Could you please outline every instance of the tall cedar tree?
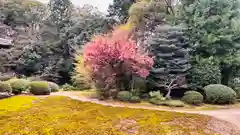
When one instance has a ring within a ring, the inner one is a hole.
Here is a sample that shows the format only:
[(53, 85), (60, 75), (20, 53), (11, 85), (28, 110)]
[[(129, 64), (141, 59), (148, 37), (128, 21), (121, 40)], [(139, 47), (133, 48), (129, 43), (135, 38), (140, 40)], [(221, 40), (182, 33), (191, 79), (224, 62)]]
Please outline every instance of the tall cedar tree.
[(240, 4), (239, 0), (190, 0), (192, 1), (186, 0), (182, 0), (181, 18), (188, 27), (187, 33), (193, 45), (193, 50), (192, 55), (196, 58), (203, 58), (201, 59), (213, 57), (215, 61), (219, 64), (221, 70), (222, 76), (222, 83), (227, 85), (230, 79), (234, 77), (235, 71), (239, 70), (240, 62), (240, 45), (239, 47), (240, 39), (240, 15), (239, 10)]

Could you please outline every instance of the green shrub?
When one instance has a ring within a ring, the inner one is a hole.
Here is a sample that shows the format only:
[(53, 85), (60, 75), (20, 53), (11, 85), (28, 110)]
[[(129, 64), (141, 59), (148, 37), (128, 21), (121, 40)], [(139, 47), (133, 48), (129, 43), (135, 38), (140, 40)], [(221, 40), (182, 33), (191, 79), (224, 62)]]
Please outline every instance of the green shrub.
[(92, 87), (92, 81), (90, 80), (84, 80), (86, 79), (82, 74), (78, 74), (72, 77), (73, 87), (78, 88), (80, 90), (91, 89)]
[(133, 96), (140, 96), (141, 94), (142, 93), (140, 89), (132, 89), (131, 92)]
[(211, 84), (213, 85), (209, 85), (205, 87), (204, 86), (204, 90), (206, 95), (206, 101), (207, 103), (216, 104), (230, 104), (235, 102), (236, 100), (236, 96), (237, 96), (235, 91), (229, 87), (219, 84)]
[(235, 89), (234, 89), (237, 95), (237, 99), (240, 99), (240, 87), (235, 87)]
[(186, 93), (185, 91), (183, 98), (182, 96), (182, 101), (183, 101), (188, 104), (197, 105), (199, 105), (203, 103), (204, 99), (203, 95), (201, 93), (194, 91), (187, 91)]
[(91, 77), (91, 73), (88, 70), (88, 68), (86, 68), (84, 60), (84, 56), (80, 54), (75, 57), (76, 62), (75, 65), (75, 71), (72, 77), (72, 81), (73, 83), (72, 85), (80, 90), (87, 89), (93, 88), (92, 87), (94, 83), (94, 82)]
[(130, 98), (130, 102), (135, 103), (140, 103), (141, 101), (140, 97), (138, 96), (133, 96)]
[(22, 92), (27, 90), (29, 86), (30, 82), (30, 81), (23, 79), (19, 79), (13, 78), (15, 79), (11, 79), (7, 81), (6, 82), (10, 84), (12, 88), (12, 92), (15, 94), (21, 94)]
[(149, 103), (156, 105), (161, 105), (163, 102), (163, 100), (159, 100), (158, 98), (151, 98), (150, 100), (149, 98)]
[(232, 88), (239, 87), (240, 87), (240, 77), (235, 77), (237, 78), (233, 78), (230, 80), (228, 85), (232, 87)]
[(49, 86), (51, 90), (51, 92), (58, 92), (60, 88), (59, 88), (58, 84), (52, 82), (48, 82)]
[(133, 89), (140, 91), (139, 92), (139, 94), (146, 92), (147, 88), (146, 89), (146, 84), (147, 82), (145, 81), (147, 80), (141, 77), (136, 76), (132, 78), (134, 79), (132, 80), (133, 82)]
[(171, 107), (184, 107), (185, 105), (182, 101), (176, 100), (160, 100), (156, 98), (151, 98), (149, 101), (149, 103), (156, 105), (159, 105)]
[(129, 101), (132, 96), (132, 94), (128, 91), (122, 91), (118, 93), (117, 98), (118, 99), (121, 101)]
[(182, 101), (178, 100), (167, 100), (163, 102), (162, 101), (161, 105), (171, 107), (184, 107), (185, 105)]
[(165, 100), (165, 99), (161, 93), (159, 92), (161, 91), (152, 91), (150, 92), (149, 93), (149, 94), (151, 98), (155, 98), (159, 100)]
[(0, 82), (0, 93), (3, 92), (12, 93), (12, 87), (10, 86), (11, 85), (5, 82)]
[(197, 61), (197, 64), (193, 65), (192, 69), (190, 71), (188, 78), (189, 83), (193, 89), (203, 88), (204, 87), (211, 84), (220, 84), (221, 82), (221, 72), (219, 68), (219, 65), (215, 63), (212, 59), (208, 58), (210, 59), (202, 59)]
[(67, 84), (62, 85), (61, 88), (63, 91), (73, 91), (77, 90), (77, 88), (71, 85), (66, 83)]
[(157, 105), (161, 105), (162, 104), (164, 100), (166, 100), (160, 92), (161, 91), (153, 91), (149, 92), (150, 97), (151, 97), (149, 101), (149, 103), (151, 103)]
[(42, 81), (34, 81), (30, 83), (30, 92), (35, 95), (49, 95), (51, 91), (50, 87), (49, 86), (48, 82)]
[(238, 78), (234, 78), (229, 82), (229, 86), (231, 86), (235, 91), (237, 95), (237, 98), (240, 99), (240, 77), (236, 77)]

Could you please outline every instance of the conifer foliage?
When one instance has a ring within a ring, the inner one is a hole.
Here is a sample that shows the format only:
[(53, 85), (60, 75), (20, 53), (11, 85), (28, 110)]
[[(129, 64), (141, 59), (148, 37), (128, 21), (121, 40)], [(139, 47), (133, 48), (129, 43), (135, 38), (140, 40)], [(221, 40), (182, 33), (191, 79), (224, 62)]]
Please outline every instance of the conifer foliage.
[(213, 57), (216, 63), (219, 64), (222, 76), (222, 83), (228, 86), (229, 79), (234, 77), (234, 71), (239, 70), (240, 62), (240, 56), (239, 58), (240, 50), (239, 44), (240, 38), (240, 22), (239, 24), (240, 15), (239, 8), (240, 4), (239, 0), (190, 0), (192, 1), (186, 0), (182, 0), (181, 18), (188, 28), (187, 33), (192, 44), (192, 50), (193, 48), (192, 57), (195, 58), (199, 58), (203, 59)]

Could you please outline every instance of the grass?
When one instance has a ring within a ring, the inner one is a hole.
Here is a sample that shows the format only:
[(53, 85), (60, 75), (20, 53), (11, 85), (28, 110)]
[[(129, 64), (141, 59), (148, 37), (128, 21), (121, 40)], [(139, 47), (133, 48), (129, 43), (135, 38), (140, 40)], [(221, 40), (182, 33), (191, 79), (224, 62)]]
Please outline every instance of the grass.
[[(0, 101), (0, 105), (5, 109), (0, 109), (0, 114), (7, 109), (11, 109), (12, 107), (5, 105), (8, 104), (14, 104), (11, 106), (17, 106), (12, 108), (21, 108), (20, 106), (24, 106), (27, 104), (31, 105), (24, 109), (12, 109), (12, 111), (6, 115), (0, 115), (0, 134), (3, 135), (136, 135), (155, 135), (178, 134), (191, 135), (200, 134), (202, 135), (213, 134), (215, 133), (208, 128), (208, 122), (213, 118), (206, 116), (180, 113), (156, 111), (150, 110), (110, 107), (84, 102), (73, 100), (69, 98), (56, 96), (52, 96), (44, 98), (38, 98), (37, 103), (35, 97), (23, 96), (15, 97)], [(19, 99), (25, 102), (20, 104), (18, 104)]]

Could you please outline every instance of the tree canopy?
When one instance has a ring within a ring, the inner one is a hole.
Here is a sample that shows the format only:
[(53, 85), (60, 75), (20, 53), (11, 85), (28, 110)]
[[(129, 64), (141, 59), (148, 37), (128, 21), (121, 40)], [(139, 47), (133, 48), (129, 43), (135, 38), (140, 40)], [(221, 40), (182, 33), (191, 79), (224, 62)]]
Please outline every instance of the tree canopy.
[[(122, 47), (126, 47), (124, 42), (133, 48), (135, 48), (138, 55), (133, 55), (138, 57), (147, 55), (155, 60), (150, 70), (148, 66), (150, 74), (158, 84), (152, 87), (149, 81), (150, 76), (142, 78), (152, 89), (161, 89), (157, 87), (163, 84), (166, 86), (171, 85), (172, 71), (175, 79), (179, 76), (185, 76), (189, 86), (196, 85), (202, 88), (209, 83), (222, 83), (230, 86), (239, 78), (240, 60), (240, 25), (239, 0), (134, 0), (116, 0), (109, 6), (107, 14), (100, 12), (97, 8), (90, 5), (85, 5), (81, 7), (72, 4), (70, 0), (50, 0), (48, 4), (44, 4), (40, 2), (32, 0), (6, 0), (0, 1), (1, 11), (0, 9), (1, 17), (0, 23), (2, 36), (14, 40), (11, 47), (1, 49), (0, 54), (1, 59), (0, 64), (1, 65), (0, 72), (12, 72), (29, 77), (30, 76), (39, 76), (44, 79), (53, 81), (62, 84), (69, 83), (73, 83), (72, 78), (80, 68), (74, 71), (79, 58), (83, 59), (79, 67), (83, 68), (87, 59), (83, 48), (91, 42), (94, 46), (88, 53), (89, 58), (92, 51), (96, 49), (106, 57), (107, 48), (114, 50), (114, 49), (100, 42), (105, 42), (116, 47), (117, 52), (123, 55), (133, 53), (125, 51), (114, 44), (116, 39), (115, 34), (122, 31), (127, 31), (125, 41), (121, 41)], [(124, 85), (128, 85), (134, 78), (133, 76), (125, 80)], [(93, 65), (103, 64), (105, 60), (100, 60)], [(129, 67), (129, 71), (136, 63), (132, 62)], [(159, 80), (170, 80), (165, 83), (160, 82)], [(133, 41), (134, 45), (128, 43), (128, 41)], [(133, 58), (128, 58), (136, 61), (137, 58)], [(110, 55), (110, 60), (115, 55)], [(99, 40), (93, 41), (100, 36)], [(212, 81), (207, 80), (212, 77)], [(101, 72), (97, 67), (92, 69), (97, 69)], [(114, 75), (115, 71), (110, 73)], [(74, 80), (83, 80), (78, 78)], [(166, 77), (171, 79), (163, 79)]]
[(222, 76), (222, 83), (228, 84), (228, 81), (233, 77), (235, 69), (239, 69), (240, 63), (239, 51), (240, 47), (239, 45), (240, 33), (240, 29), (239, 18), (240, 20), (239, 4), (240, 4), (238, 0), (210, 0), (212, 1), (204, 0), (197, 1), (184, 1), (182, 5), (182, 19), (188, 28), (187, 33), (192, 43), (192, 55), (196, 58), (204, 59), (212, 56), (216, 63), (218, 63), (221, 68)]

